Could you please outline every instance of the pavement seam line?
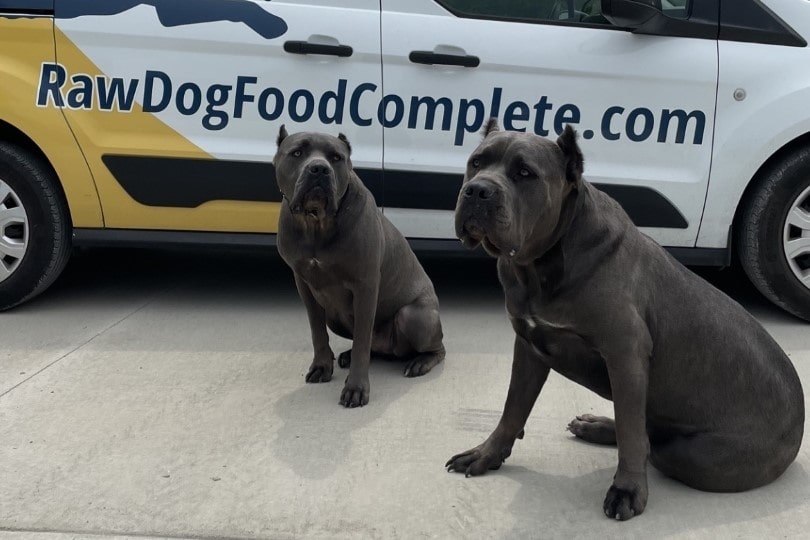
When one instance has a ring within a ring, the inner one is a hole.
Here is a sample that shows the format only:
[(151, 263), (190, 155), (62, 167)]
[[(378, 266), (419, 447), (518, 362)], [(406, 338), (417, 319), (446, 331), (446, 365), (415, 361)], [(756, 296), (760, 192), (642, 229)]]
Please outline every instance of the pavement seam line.
[[(0, 399), (19, 387), (32, 379), (62, 360), (90, 343), (103, 334), (120, 324), (152, 303), (157, 295), (154, 295), (143, 304), (110, 325), (104, 328), (85, 341), (35, 372), (28, 377), (19, 382), (4, 392), (0, 393)], [(159, 292), (164, 293), (172, 288), (170, 287)], [(0, 527), (0, 531), (4, 530)]]

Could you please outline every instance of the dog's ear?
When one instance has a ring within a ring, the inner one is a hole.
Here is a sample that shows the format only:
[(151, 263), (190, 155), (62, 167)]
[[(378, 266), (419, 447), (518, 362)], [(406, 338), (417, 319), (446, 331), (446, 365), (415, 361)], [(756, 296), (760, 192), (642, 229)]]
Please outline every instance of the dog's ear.
[(348, 139), (343, 133), (339, 133), (338, 138), (342, 141), (344, 142), (348, 149), (349, 153), (350, 154), (351, 154), (352, 148), (350, 143)]
[(556, 143), (562, 151), (566, 170), (566, 179), (570, 182), (576, 182), (580, 180), (584, 171), (584, 157), (577, 143), (577, 134), (570, 124), (566, 124), (564, 131), (558, 138)]
[(497, 118), (492, 116), (487, 122), (481, 132), (484, 139), (485, 139), (491, 134), (500, 131)]
[(277, 139), (277, 146), (280, 146), (283, 141), (288, 135), (288, 133), (284, 124), (282, 124), (280, 128), (279, 133)]

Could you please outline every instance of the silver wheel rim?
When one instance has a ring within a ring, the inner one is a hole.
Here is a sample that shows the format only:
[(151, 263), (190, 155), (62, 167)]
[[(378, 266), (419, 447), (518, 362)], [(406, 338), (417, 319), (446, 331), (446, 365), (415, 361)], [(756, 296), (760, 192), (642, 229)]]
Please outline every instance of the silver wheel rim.
[(810, 290), (810, 187), (808, 187), (795, 199), (791, 205), (785, 220), (783, 240), (783, 249), (787, 262), (797, 279)]
[(27, 215), (18, 195), (0, 177), (0, 283), (10, 277), (20, 264), (27, 250), (29, 239), (29, 228)]

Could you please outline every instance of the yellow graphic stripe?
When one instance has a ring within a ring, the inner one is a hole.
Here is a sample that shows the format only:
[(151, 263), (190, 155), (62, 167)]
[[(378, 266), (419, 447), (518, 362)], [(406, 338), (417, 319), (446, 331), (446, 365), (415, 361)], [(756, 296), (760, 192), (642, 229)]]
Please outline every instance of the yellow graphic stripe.
[(42, 62), (54, 62), (53, 20), (48, 18), (7, 18), (0, 16), (0, 120), (9, 123), (24, 133), (36, 143), (46, 156), (57, 173), (65, 193), (74, 227), (103, 227), (102, 214), (98, 196), (87, 164), (61, 112), (55, 108), (40, 108), (36, 106), (37, 90)]

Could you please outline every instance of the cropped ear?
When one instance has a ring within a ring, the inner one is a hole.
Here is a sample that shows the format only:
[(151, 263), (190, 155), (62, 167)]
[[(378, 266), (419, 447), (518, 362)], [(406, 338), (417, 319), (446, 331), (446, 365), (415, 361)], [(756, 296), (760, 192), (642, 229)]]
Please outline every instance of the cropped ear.
[(350, 154), (351, 154), (352, 148), (350, 143), (348, 139), (343, 133), (339, 133), (338, 138), (342, 141), (344, 142), (348, 149), (349, 153)]
[(563, 132), (558, 138), (556, 143), (561, 150), (563, 154), (566, 172), (566, 179), (570, 182), (574, 183), (580, 180), (584, 171), (584, 157), (577, 143), (577, 133), (568, 123)]
[(279, 133), (277, 139), (277, 146), (280, 146), (282, 142), (288, 135), (288, 133), (284, 124), (282, 124), (280, 128)]
[(491, 134), (500, 131), (497, 118), (492, 116), (487, 122), (482, 130), (482, 134), (484, 139), (488, 137)]

